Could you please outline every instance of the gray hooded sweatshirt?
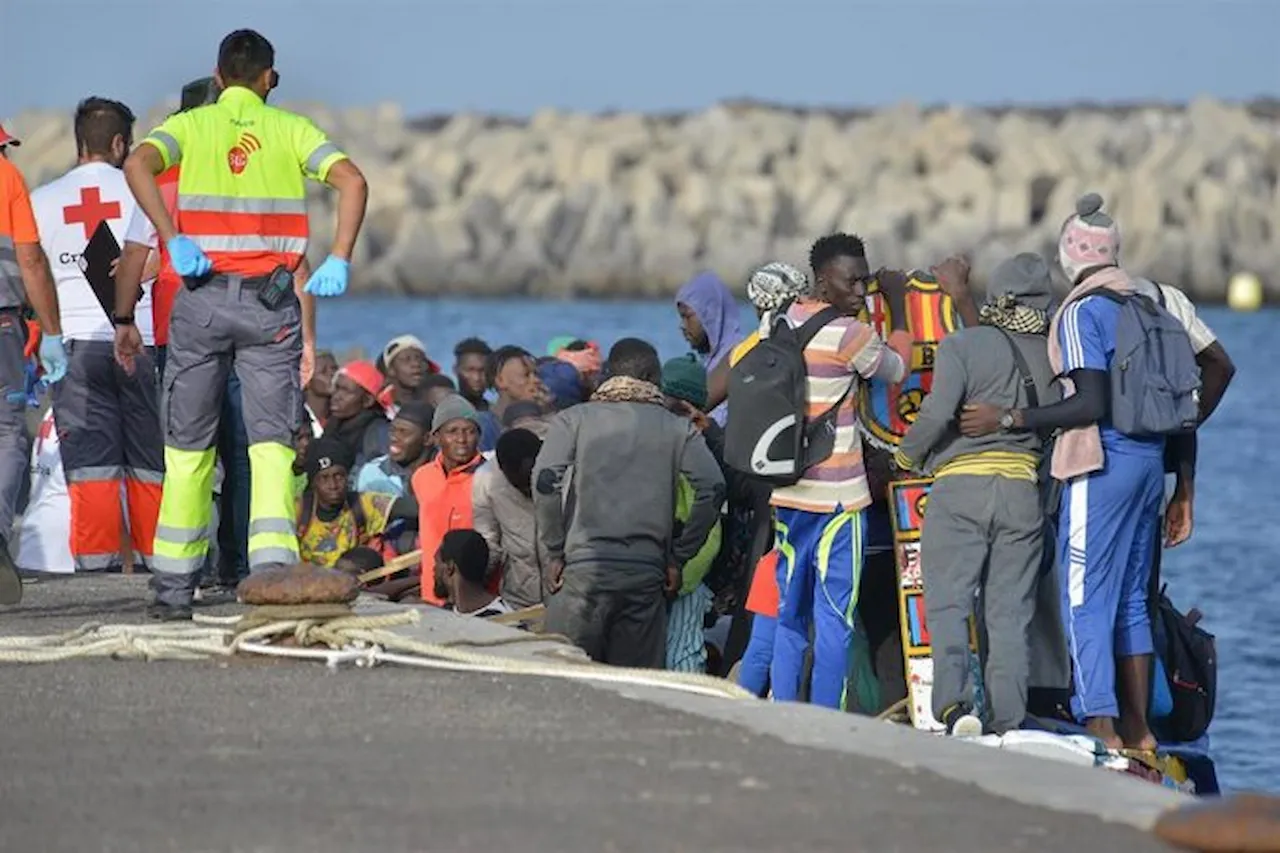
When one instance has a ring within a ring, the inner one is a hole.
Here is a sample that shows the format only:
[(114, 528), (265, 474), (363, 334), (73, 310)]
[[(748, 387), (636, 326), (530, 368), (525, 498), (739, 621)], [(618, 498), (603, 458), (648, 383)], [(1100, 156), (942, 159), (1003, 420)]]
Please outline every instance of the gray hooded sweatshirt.
[[(987, 325), (956, 331), (941, 342), (936, 353), (932, 387), (898, 449), (899, 460), (909, 461), (915, 469), (931, 474), (957, 457), (995, 450), (1040, 454), (1043, 438), (1034, 431), (999, 431), (973, 439), (962, 435), (958, 428), (958, 412), (965, 403), (982, 402), (1006, 408), (1027, 408), (1031, 404), (1011, 348), (1016, 346), (1024, 358), (1037, 392), (1039, 407), (1058, 401), (1059, 394), (1047, 353), (1047, 335), (1011, 333)], [(1022, 253), (1002, 263), (993, 271), (988, 296), (993, 299), (1005, 294), (1014, 296), (1019, 303), (1046, 312), (1052, 302), (1052, 282), (1047, 264), (1038, 254)]]
[[(661, 570), (672, 564), (681, 566), (696, 554), (716, 520), (725, 495), (724, 479), (713, 455), (692, 423), (653, 403), (623, 402), (587, 402), (552, 415), (534, 471), (534, 501), (537, 513), (539, 536), (550, 557), (563, 559), (567, 567), (577, 563), (604, 563), (622, 569), (632, 567), (641, 571)], [(683, 473), (695, 494), (692, 513), (678, 540), (673, 541), (677, 476)]]

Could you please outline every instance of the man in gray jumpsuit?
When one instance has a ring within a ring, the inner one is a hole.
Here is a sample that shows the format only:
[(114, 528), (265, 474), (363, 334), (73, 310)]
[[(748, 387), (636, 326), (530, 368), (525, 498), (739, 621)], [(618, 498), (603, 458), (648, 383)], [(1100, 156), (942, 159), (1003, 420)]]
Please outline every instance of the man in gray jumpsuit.
[(1003, 262), (993, 272), (979, 326), (952, 333), (938, 347), (932, 386), (894, 461), (902, 469), (928, 472), (934, 477), (923, 524), (920, 555), (925, 584), (926, 616), (932, 641), (934, 672), (932, 701), (935, 717), (956, 734), (973, 725), (973, 686), (968, 683), (969, 631), (965, 620), (973, 613), (975, 596), (981, 591), (988, 644), (985, 670), (985, 685), (990, 711), (988, 729), (999, 734), (1019, 727), (1025, 718), (1030, 660), (1029, 630), (1035, 611), (1043, 557), (1043, 513), (1037, 476), (1044, 439), (1034, 432), (1004, 430), (976, 439), (960, 435), (957, 416), (963, 405), (978, 401), (1009, 407), (1051, 403), (1053, 374), (1046, 353), (1052, 288), (1049, 267), (1040, 256), (1026, 252)]
[[(686, 419), (667, 411), (661, 388), (661, 362), (652, 346), (636, 339), (622, 339), (611, 350), (607, 366), (610, 377), (586, 403), (563, 410), (549, 420), (547, 434), (535, 464), (533, 496), (540, 540), (549, 557), (546, 631), (566, 635), (595, 660), (613, 665), (660, 669), (665, 666), (667, 598), (680, 588), (682, 566), (698, 552), (717, 518), (726, 493), (721, 470), (699, 431)], [(689, 519), (677, 534), (675, 520), (676, 478), (684, 476), (695, 495)]]

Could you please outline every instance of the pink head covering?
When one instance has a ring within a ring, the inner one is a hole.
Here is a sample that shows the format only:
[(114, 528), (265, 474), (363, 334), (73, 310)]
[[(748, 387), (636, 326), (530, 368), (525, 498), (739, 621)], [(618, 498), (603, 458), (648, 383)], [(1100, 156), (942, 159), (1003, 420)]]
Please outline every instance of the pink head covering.
[(1118, 227), (1111, 217), (1102, 212), (1104, 200), (1098, 193), (1087, 193), (1076, 202), (1076, 213), (1065, 222), (1060, 237), (1058, 251), (1058, 260), (1066, 276), (1072, 285), (1076, 284), (1081, 273), (1089, 268), (1103, 266), (1115, 266), (1119, 264), (1120, 236)]
[(590, 342), (586, 349), (578, 350), (561, 349), (554, 355), (558, 360), (569, 363), (576, 368), (580, 376), (593, 376), (599, 373), (602, 367), (602, 359), (598, 345), (594, 342)]

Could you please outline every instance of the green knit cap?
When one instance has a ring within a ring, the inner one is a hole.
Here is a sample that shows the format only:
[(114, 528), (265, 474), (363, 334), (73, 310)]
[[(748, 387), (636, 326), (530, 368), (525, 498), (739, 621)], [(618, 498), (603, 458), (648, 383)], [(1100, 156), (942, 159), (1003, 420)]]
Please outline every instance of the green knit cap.
[(706, 406), (708, 394), (706, 372), (695, 355), (690, 354), (670, 360), (662, 366), (662, 392), (668, 396), (685, 401), (702, 410)]
[(546, 355), (552, 357), (557, 356), (560, 351), (566, 348), (579, 338), (571, 335), (561, 335), (553, 338), (548, 342), (546, 350)]

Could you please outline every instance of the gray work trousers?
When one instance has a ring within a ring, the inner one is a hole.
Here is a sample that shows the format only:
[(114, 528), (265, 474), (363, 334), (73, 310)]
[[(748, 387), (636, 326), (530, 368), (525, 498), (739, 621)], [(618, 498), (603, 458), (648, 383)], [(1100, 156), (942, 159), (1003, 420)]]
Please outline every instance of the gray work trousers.
[(156, 538), (152, 584), (159, 602), (172, 605), (189, 605), (199, 572), (207, 560), (217, 433), (230, 369), (238, 376), (254, 487), (250, 502), (248, 556), (251, 569), (297, 562), (296, 513), (292, 491), (293, 444), (302, 411), (299, 372), (301, 349), (299, 300), (292, 293), (273, 311), (261, 305), (256, 287), (236, 276), (217, 275), (195, 290), (183, 289), (173, 306), (161, 410), (166, 449), (166, 474)]
[(27, 481), (26, 473), (29, 465), (29, 434), (26, 415), (27, 407), (24, 348), (26, 339), (26, 328), (20, 308), (0, 308), (0, 392), (3, 396), (0, 400), (0, 535), (7, 541), (12, 533), (16, 510)]
[(545, 625), (546, 632), (566, 636), (596, 661), (622, 667), (664, 669), (666, 660), (667, 603), (664, 591), (664, 571), (660, 568), (592, 562), (566, 566), (562, 589), (548, 598)]
[(921, 561), (925, 590), (926, 618), (931, 639), (934, 673), (931, 705), (938, 719), (951, 704), (973, 704), (973, 686), (969, 678), (969, 630), (966, 620), (974, 611), (975, 596), (981, 591), (987, 638), (984, 682), (989, 708), (989, 728), (998, 733), (1018, 728), (1025, 718), (1030, 655), (1029, 628), (1035, 611), (1043, 548), (1043, 518), (1036, 483), (991, 475), (952, 474), (939, 478), (931, 488), (921, 536)]

